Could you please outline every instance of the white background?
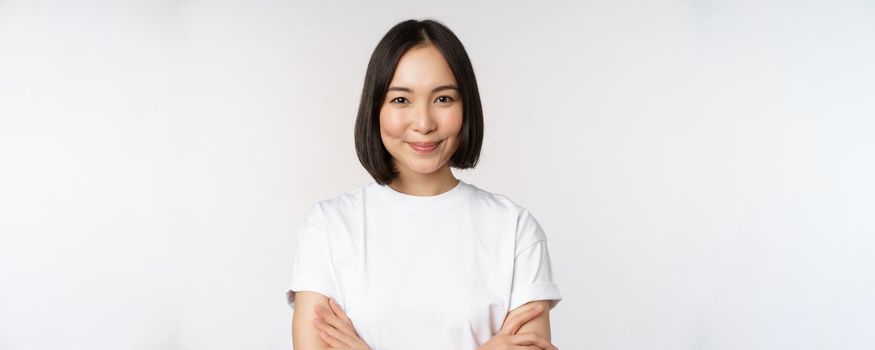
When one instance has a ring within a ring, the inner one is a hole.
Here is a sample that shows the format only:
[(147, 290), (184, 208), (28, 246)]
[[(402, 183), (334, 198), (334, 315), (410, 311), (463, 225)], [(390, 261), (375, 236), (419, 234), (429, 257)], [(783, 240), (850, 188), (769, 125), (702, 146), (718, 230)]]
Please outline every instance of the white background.
[(477, 74), (485, 113), (486, 133), (480, 166), (456, 175), (484, 189), (506, 195), (532, 211), (547, 232), (556, 280), (565, 298), (551, 314), (554, 343), (563, 349), (866, 349), (875, 347), (875, 14), (873, 1), (618, 1), (491, 3), (407, 1), (403, 2), (127, 1), (0, 1), (0, 349), (290, 349), (290, 311), (284, 295), (292, 267), (295, 235), (310, 204), (373, 181), (357, 161), (353, 144), (353, 125), (366, 65), (374, 46), (392, 25), (407, 18), (435, 18), (447, 24), (465, 44)]

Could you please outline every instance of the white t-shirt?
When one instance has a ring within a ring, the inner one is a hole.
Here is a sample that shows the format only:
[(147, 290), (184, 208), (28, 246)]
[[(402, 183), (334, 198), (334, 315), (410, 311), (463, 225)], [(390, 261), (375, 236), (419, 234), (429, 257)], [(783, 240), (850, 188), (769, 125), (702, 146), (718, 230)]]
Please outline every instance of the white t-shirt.
[(508, 312), (530, 301), (551, 300), (551, 310), (562, 299), (557, 285), (553, 280), (545, 233), (531, 213), (502, 195), (491, 193), (460, 180), (452, 190), (433, 196), (412, 196), (373, 182), (329, 199), (321, 200), (309, 208), (303, 228), (298, 233), (293, 275), (286, 294), (288, 304), (294, 309), (294, 291), (313, 291), (335, 299), (351, 320), (360, 338), (374, 350), (439, 349), (476, 349), (498, 332)]

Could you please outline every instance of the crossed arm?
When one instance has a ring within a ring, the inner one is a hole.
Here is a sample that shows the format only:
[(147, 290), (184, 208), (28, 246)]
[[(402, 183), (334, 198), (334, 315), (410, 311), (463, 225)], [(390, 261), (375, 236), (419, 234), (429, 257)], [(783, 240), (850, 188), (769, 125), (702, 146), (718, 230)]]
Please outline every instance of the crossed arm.
[[(293, 349), (320, 350), (330, 349), (329, 345), (319, 335), (320, 331), (312, 321), (317, 318), (315, 310), (318, 304), (331, 311), (328, 297), (316, 292), (300, 291), (295, 294), (295, 311), (292, 320), (292, 333)], [(527, 303), (513, 310), (506, 316), (504, 323), (513, 316), (524, 312), (538, 305), (543, 305), (544, 309), (538, 316), (523, 324), (516, 333), (535, 333), (551, 341), (551, 336), (549, 318), (549, 300), (539, 300)]]
[(295, 293), (295, 306), (292, 321), (292, 335), (293, 349), (322, 350), (329, 349), (329, 344), (323, 340), (319, 334), (320, 330), (313, 324), (313, 320), (317, 318), (315, 311), (317, 304), (330, 309), (329, 301), (328, 297), (316, 292), (306, 291), (299, 291)]
[[(550, 301), (546, 300), (539, 300), (526, 303), (508, 313), (505, 319), (505, 323), (512, 317), (518, 314), (522, 314), (538, 305), (543, 305), (543, 311), (537, 316), (522, 325), (516, 333), (518, 334), (527, 333), (535, 333), (545, 338), (549, 341), (552, 341), (551, 335), (549, 314), (550, 308)], [(501, 327), (504, 328), (504, 323)]]

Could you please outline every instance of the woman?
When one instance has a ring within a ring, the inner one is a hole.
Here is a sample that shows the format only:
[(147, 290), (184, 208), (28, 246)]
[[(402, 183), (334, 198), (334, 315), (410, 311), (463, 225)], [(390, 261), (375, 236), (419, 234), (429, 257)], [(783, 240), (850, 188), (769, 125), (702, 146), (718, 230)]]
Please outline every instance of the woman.
[(337, 347), (357, 349), (556, 349), (550, 342), (549, 312), (562, 298), (553, 280), (545, 234), (532, 214), (503, 195), (491, 193), (455, 178), (450, 168), (474, 168), (479, 157), (483, 133), (482, 108), (473, 69), (463, 45), (449, 29), (435, 20), (408, 20), (393, 26), (377, 45), (368, 65), (355, 128), (355, 144), (360, 162), (376, 181), (315, 204), (308, 211), (305, 227), (298, 233), (298, 250), (286, 299), (294, 311), (292, 326), (294, 349), (321, 349)]

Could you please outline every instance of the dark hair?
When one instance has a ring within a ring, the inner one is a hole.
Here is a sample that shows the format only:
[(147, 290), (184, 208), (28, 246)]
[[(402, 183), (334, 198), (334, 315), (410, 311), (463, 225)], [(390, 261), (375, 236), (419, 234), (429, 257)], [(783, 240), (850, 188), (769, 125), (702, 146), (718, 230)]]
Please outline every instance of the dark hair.
[(400, 175), (393, 166), (392, 157), (382, 142), (379, 124), (379, 114), (389, 85), (401, 56), (409, 49), (415, 46), (432, 44), (441, 52), (452, 71), (457, 82), (463, 106), (463, 120), (459, 136), (458, 148), (449, 161), (450, 166), (461, 169), (472, 168), (477, 164), (481, 148), (483, 135), (483, 116), (481, 102), (473, 68), (463, 45), (452, 31), (440, 22), (431, 19), (419, 20), (410, 19), (397, 24), (388, 31), (377, 45), (371, 56), (366, 73), (354, 131), (356, 152), (361, 163), (378, 184), (386, 185)]

